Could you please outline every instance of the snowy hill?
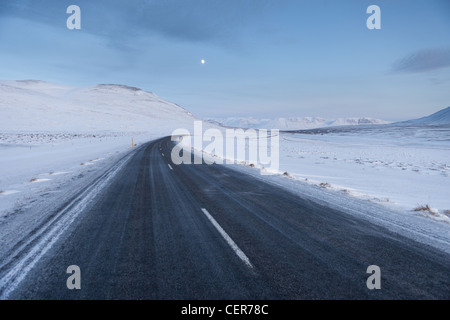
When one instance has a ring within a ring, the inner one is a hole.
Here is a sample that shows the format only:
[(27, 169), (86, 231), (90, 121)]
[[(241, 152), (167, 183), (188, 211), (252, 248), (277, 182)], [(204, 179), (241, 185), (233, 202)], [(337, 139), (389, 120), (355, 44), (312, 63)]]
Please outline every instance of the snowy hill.
[(137, 88), (127, 86), (110, 84), (103, 84), (87, 87), (74, 87), (33, 80), (23, 81), (0, 81), (0, 127), (2, 131), (98, 131), (119, 131), (123, 132), (136, 131), (154, 131), (158, 128), (165, 129), (170, 133), (174, 128), (178, 128), (184, 124), (191, 124), (195, 119), (192, 114), (177, 105), (165, 101), (154, 94)]
[(265, 119), (260, 119), (249, 117), (247, 118), (236, 118), (216, 119), (212, 119), (213, 122), (222, 124), (226, 126), (232, 127), (249, 128), (260, 129), (264, 128), (269, 129), (291, 130), (310, 129), (333, 126), (365, 125), (386, 124), (390, 122), (372, 118), (349, 118), (327, 119), (319, 117), (293, 117), (287, 118)]
[(428, 116), (417, 119), (401, 122), (398, 124), (417, 125), (450, 125), (450, 107), (441, 110), (435, 113)]

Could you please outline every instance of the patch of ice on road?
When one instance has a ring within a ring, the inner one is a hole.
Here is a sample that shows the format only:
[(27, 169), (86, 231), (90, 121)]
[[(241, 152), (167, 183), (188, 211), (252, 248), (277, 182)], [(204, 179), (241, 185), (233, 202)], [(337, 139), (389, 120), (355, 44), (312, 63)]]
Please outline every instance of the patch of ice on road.
[(36, 183), (40, 182), (51, 181), (51, 179), (41, 178), (34, 178), (29, 181), (32, 183)]
[(6, 190), (4, 191), (0, 191), (0, 196), (4, 196), (13, 194), (18, 193), (22, 192), (21, 191), (15, 190)]
[(47, 174), (51, 175), (55, 175), (54, 176), (58, 175), (62, 175), (72, 173), (68, 171), (62, 171), (60, 172), (51, 172)]

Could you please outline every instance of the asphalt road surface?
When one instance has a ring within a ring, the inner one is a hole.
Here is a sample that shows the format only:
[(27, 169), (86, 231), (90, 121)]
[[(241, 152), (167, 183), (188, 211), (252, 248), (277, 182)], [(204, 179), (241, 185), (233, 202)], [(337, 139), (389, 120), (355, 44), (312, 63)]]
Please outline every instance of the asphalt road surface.
[[(8, 299), (242, 299), (450, 299), (450, 261), (448, 255), (338, 210), (320, 205), (231, 169), (229, 165), (174, 165), (170, 157), (172, 146), (169, 137), (142, 145), (101, 191), (97, 192), (83, 209), (83, 214), (73, 221), (61, 237), (27, 269), (22, 265), (24, 277), (14, 282), (14, 290), (8, 293)], [(81, 271), (81, 289), (68, 290), (66, 284), (69, 275), (66, 270), (69, 265), (78, 265)], [(366, 285), (369, 265), (378, 265), (381, 271), (381, 289), (369, 290)], [(19, 253), (2, 271), (4, 277), (8, 268), (15, 269), (14, 263), (22, 258)], [(24, 255), (33, 248), (22, 249)]]

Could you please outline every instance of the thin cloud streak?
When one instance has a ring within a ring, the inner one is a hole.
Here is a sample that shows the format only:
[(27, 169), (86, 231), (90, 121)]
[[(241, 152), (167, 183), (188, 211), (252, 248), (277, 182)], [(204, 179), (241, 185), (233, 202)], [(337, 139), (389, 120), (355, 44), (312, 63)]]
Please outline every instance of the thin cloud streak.
[(392, 68), (391, 73), (418, 73), (431, 71), (440, 69), (445, 68), (450, 66), (450, 48), (436, 48), (434, 49), (424, 49), (413, 53), (395, 62)]

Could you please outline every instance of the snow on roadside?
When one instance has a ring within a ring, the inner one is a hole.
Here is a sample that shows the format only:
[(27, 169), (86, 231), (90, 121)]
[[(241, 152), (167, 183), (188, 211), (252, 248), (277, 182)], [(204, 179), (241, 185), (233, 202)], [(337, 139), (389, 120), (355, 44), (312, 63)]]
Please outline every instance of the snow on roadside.
[(158, 137), (147, 133), (134, 134), (130, 133), (79, 134), (57, 133), (53, 132), (41, 135), (37, 133), (1, 134), (0, 141), (14, 141), (14, 143), (0, 143), (0, 192), (0, 221), (13, 213), (30, 206), (41, 198), (50, 194), (61, 192), (61, 187), (80, 177), (93, 172), (102, 166), (102, 162), (107, 162), (119, 154), (130, 151), (133, 147), (132, 140), (135, 146)]
[[(339, 134), (319, 135), (283, 134), (281, 145), (281, 170), (288, 172), (291, 177), (326, 188), (345, 193), (351, 196), (379, 203), (409, 211), (422, 205), (429, 205), (437, 209), (435, 214), (428, 217), (450, 223), (450, 219), (443, 213), (450, 209), (450, 200), (449, 196), (450, 186), (450, 167), (448, 162), (450, 151), (450, 143), (441, 137), (442, 141), (421, 140), (414, 137), (405, 137), (401, 139), (392, 139), (386, 133), (375, 136), (365, 135), (356, 131), (354, 135), (343, 135)], [(446, 134), (450, 139), (450, 129), (439, 134)]]

